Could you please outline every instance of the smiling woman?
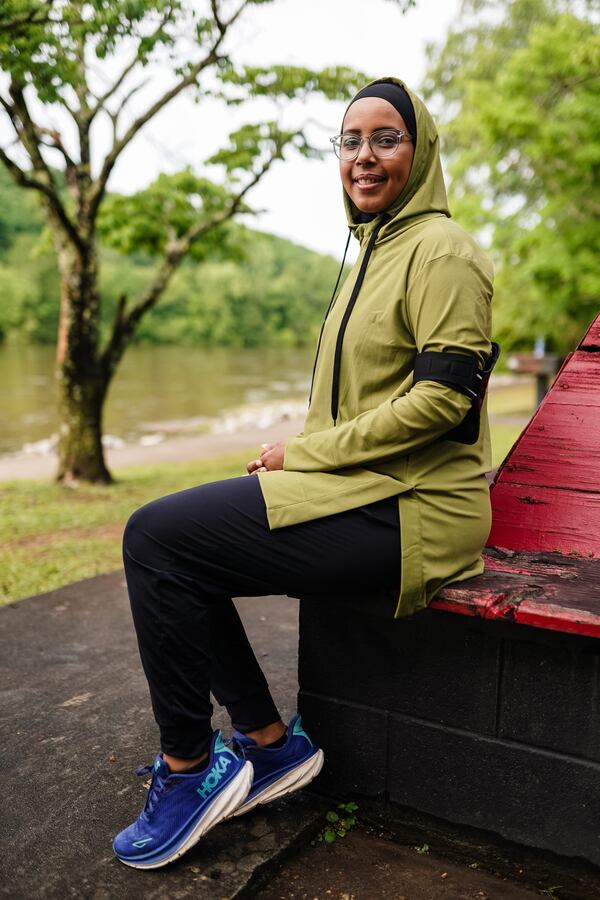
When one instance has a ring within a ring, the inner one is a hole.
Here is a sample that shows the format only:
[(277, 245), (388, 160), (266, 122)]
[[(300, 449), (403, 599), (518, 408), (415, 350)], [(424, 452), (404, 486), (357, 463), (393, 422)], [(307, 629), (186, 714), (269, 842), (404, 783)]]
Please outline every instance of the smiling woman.
[[(163, 497), (137, 510), (127, 524), (123, 542), (125, 570), (140, 651), (161, 736), (147, 802), (139, 818), (115, 838), (114, 850), (121, 861), (138, 868), (157, 868), (179, 857), (216, 823), (291, 792), (311, 781), (323, 765), (323, 752), (311, 742), (296, 714), (285, 728), (232, 602), (233, 596), (359, 594), (367, 603), (371, 592), (395, 589), (397, 600), (389, 615), (405, 616), (424, 608), (442, 586), (483, 572), (481, 553), (490, 529), (490, 503), (485, 473), (491, 466), (489, 432), (484, 394), (491, 347), (491, 265), (474, 241), (450, 220), (435, 126), (424, 104), (396, 78), (375, 81), (354, 97), (335, 140), (350, 231), (360, 242), (360, 256), (337, 296), (335, 288), (317, 343), (309, 408), (302, 433), (285, 442), (266, 444), (246, 469), (252, 475), (209, 483)], [(230, 714), (235, 733), (227, 746), (211, 728), (210, 690)]]
[(399, 110), (400, 105), (396, 97), (406, 93), (398, 86), (391, 86), (386, 92), (389, 99), (374, 96), (368, 88), (358, 94), (345, 115), (342, 134), (332, 142), (339, 158), (342, 184), (348, 196), (363, 213), (373, 213), (385, 210), (402, 192), (409, 179), (414, 155), (413, 136)]

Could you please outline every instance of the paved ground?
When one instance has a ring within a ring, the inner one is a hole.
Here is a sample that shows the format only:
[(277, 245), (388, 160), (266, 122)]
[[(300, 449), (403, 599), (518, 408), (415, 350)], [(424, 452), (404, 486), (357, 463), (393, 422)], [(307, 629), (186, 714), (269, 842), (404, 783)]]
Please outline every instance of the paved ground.
[[(217, 827), (178, 863), (166, 869), (145, 873), (127, 868), (112, 858), (111, 837), (137, 815), (145, 795), (133, 769), (151, 760), (157, 748), (157, 737), (131, 624), (123, 574), (118, 572), (85, 581), (0, 609), (0, 693), (2, 804), (0, 871), (0, 895), (20, 900), (77, 898), (99, 900), (184, 900), (226, 900), (250, 896), (267, 881), (264, 899), (351, 900), (464, 898), (526, 900), (541, 894), (430, 854), (420, 855), (380, 834), (362, 827), (331, 848), (309, 843), (323, 825), (323, 813), (332, 803), (304, 793)], [(238, 599), (243, 620), (285, 719), (293, 713), (297, 688), (297, 601), (284, 597)], [(214, 724), (227, 729), (225, 718), (218, 710)], [(279, 878), (272, 876), (283, 865)]]
[(359, 825), (343, 839), (328, 847), (317, 841), (301, 850), (269, 883), (267, 887), (256, 894), (257, 900), (535, 900), (549, 896), (534, 888), (528, 888), (490, 873), (448, 860), (431, 851), (419, 855), (415, 848), (401, 845), (388, 834), (377, 829)]
[[(135, 643), (122, 573), (118, 572), (74, 584), (49, 594), (0, 609), (0, 714), (3, 736), (0, 760), (3, 774), (0, 870), (0, 894), (15, 900), (38, 898), (158, 898), (193, 897), (199, 900), (238, 896), (266, 862), (271, 863), (321, 818), (322, 802), (308, 798), (295, 799), (217, 827), (177, 865), (156, 873), (139, 873), (113, 860), (110, 843), (112, 836), (139, 813), (145, 792), (133, 769), (151, 760), (157, 749), (157, 737)], [(296, 695), (297, 601), (277, 596), (238, 601), (249, 634), (286, 719), (292, 714)], [(225, 717), (219, 712), (214, 723), (227, 729)]]

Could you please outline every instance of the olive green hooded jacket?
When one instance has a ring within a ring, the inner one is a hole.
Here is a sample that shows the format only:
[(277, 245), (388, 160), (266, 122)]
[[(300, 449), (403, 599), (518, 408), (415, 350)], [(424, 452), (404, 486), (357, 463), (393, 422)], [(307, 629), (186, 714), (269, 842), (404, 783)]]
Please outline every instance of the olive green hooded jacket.
[[(475, 241), (450, 219), (435, 125), (423, 102), (396, 78), (381, 78), (404, 86), (415, 105), (417, 139), (410, 177), (402, 193), (387, 210), (368, 223), (357, 224), (358, 211), (344, 190), (344, 202), (350, 229), (360, 243), (360, 254), (325, 320), (316, 361), (311, 400), (303, 432), (286, 442), (283, 469), (258, 473), (271, 530), (322, 517), (397, 495), (400, 521), (401, 565), (397, 617), (408, 615), (428, 605), (436, 592), (448, 583), (483, 573), (482, 551), (491, 527), (490, 497), (485, 472), (492, 466), (486, 400), (482, 406), (479, 439), (470, 445), (443, 437), (462, 421), (472, 403), (466, 395), (437, 381), (412, 382), (416, 352), (441, 351), (475, 354), (481, 369), (491, 349), (492, 266)], [(370, 252), (364, 278), (347, 324), (338, 360), (339, 384), (332, 385), (338, 332), (364, 260)]]

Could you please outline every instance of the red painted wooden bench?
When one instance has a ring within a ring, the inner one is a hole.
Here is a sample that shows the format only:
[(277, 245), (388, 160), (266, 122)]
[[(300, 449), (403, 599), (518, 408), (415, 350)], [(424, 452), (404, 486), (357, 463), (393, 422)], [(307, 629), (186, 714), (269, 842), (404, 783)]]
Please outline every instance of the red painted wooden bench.
[(431, 607), (489, 619), (508, 619), (518, 623), (600, 638), (600, 314), (590, 327), (579, 346), (566, 359), (546, 397), (497, 472), (491, 488), (493, 524), (484, 558), (487, 571), (481, 576), (443, 590), (432, 603)]
[(542, 856), (542, 871), (551, 871), (559, 854), (561, 885), (566, 871), (588, 872), (569, 896), (600, 898), (600, 401), (600, 315), (574, 352), (566, 359), (546, 397), (496, 473), (491, 489), (493, 525), (485, 552), (486, 571), (480, 576), (444, 588), (425, 611), (394, 621), (395, 595), (303, 598), (300, 606), (299, 705), (310, 731), (325, 750), (325, 766), (314, 787), (329, 795), (360, 797), (361, 812), (369, 805), (386, 822), (397, 821), (407, 834), (422, 831), (424, 841), (449, 830), (461, 847), (503, 856), (506, 839)]

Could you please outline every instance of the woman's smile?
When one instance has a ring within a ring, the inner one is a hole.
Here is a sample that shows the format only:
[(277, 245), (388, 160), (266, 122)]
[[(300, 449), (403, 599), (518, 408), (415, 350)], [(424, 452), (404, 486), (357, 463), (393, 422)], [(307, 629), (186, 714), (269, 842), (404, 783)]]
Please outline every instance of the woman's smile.
[(375, 190), (380, 187), (382, 183), (386, 180), (385, 176), (373, 173), (361, 173), (353, 179), (359, 190), (368, 192)]

